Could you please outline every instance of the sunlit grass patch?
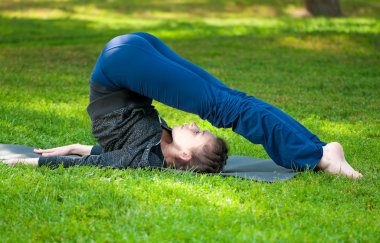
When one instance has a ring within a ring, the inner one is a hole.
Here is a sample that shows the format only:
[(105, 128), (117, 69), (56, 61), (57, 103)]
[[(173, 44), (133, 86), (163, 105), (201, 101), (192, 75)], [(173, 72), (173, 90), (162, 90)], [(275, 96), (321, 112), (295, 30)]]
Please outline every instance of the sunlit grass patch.
[(31, 7), (26, 10), (18, 9), (14, 10), (10, 10), (2, 11), (0, 15), (11, 18), (25, 18), (44, 19), (49, 19), (66, 18), (70, 17), (70, 13), (60, 9), (54, 8), (39, 8)]
[(349, 36), (341, 34), (334, 34), (336, 35), (322, 36), (293, 36), (285, 36), (284, 38), (278, 39), (277, 45), (297, 49), (303, 50), (323, 51), (332, 52), (349, 53), (353, 52), (356, 54), (361, 53), (365, 53), (369, 50), (368, 46), (364, 45), (360, 42), (354, 40)]

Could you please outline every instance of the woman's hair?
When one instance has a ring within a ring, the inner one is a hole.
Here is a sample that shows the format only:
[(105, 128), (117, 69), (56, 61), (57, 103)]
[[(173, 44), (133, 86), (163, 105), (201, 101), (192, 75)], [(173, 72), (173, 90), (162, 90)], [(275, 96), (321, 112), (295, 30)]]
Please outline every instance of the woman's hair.
[(175, 159), (176, 169), (189, 170), (201, 173), (217, 173), (222, 171), (226, 163), (228, 156), (228, 148), (226, 143), (221, 137), (216, 137), (213, 143), (207, 144), (193, 152), (192, 157), (189, 161), (184, 161), (179, 158)]

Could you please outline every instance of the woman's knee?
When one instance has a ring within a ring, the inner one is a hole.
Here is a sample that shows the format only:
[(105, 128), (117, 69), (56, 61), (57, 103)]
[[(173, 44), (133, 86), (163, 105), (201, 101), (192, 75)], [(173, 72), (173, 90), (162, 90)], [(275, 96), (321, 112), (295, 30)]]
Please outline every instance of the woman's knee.
[(125, 46), (140, 48), (147, 50), (154, 50), (153, 46), (144, 38), (138, 35), (132, 34), (127, 34), (123, 35), (120, 35), (113, 38), (106, 44), (104, 49), (103, 52), (106, 52), (112, 49)]
[(246, 106), (244, 100), (244, 96), (238, 92), (228, 91), (219, 91), (215, 97), (217, 97), (209, 102), (210, 110), (213, 112), (210, 112), (208, 118), (207, 118), (213, 126), (221, 128), (221, 127), (226, 128), (231, 128), (236, 122), (240, 114)]
[(132, 32), (134, 33), (130, 33), (130, 35), (135, 35), (140, 37), (151, 43), (157, 41), (158, 39), (157, 37), (149, 33), (145, 32)]

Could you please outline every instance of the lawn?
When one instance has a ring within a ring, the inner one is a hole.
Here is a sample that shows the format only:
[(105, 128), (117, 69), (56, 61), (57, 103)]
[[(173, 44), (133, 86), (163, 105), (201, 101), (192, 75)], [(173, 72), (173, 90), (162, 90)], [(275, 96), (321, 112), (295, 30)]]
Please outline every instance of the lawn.
[[(166, 172), (155, 170), (117, 170), (86, 167), (59, 168), (55, 170), (25, 166), (8, 167), (0, 163), (0, 237), (3, 242), (47, 241), (111, 242), (116, 241), (202, 241), (242, 242), (263, 241), (339, 241), (380, 242), (380, 179), (380, 4), (377, 0), (366, 1), (360, 0), (340, 1), (345, 18), (318, 18), (306, 16), (300, 1), (199, 0), (135, 1), (10, 1), (0, 1), (0, 143), (21, 144), (44, 148), (74, 143), (95, 144), (86, 110), (89, 90), (88, 83), (93, 66), (104, 44), (114, 36), (136, 31), (145, 31), (158, 36), (180, 55), (205, 69), (233, 88), (238, 89), (275, 105), (294, 117), (325, 141), (338, 141), (343, 144), (348, 161), (365, 176), (357, 181), (321, 173), (306, 172), (287, 182), (265, 183), (227, 177)], [(217, 129), (195, 116), (155, 103), (158, 110), (171, 126), (192, 120), (225, 139), (229, 143), (230, 154), (269, 158), (261, 146), (252, 144), (229, 129)]]

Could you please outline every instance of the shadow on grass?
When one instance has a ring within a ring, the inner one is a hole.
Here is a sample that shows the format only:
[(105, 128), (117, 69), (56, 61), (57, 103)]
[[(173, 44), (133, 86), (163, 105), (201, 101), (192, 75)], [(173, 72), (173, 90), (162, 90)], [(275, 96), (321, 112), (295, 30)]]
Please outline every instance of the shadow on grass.
[(0, 37), (0, 44), (8, 44), (9, 47), (16, 47), (21, 45), (39, 47), (49, 45), (59, 45), (83, 43), (105, 41), (104, 36), (115, 34), (118, 32), (96, 30), (89, 27), (89, 22), (83, 20), (61, 19), (50, 19), (44, 20), (29, 18), (8, 18), (0, 17), (0, 25), (4, 27), (2, 31), (3, 33)]
[[(242, 14), (263, 17), (268, 16), (272, 17), (289, 15), (289, 8), (305, 9), (304, 5), (301, 1), (287, 0), (280, 1), (272, 0), (216, 0), (192, 1), (185, 1), (169, 0), (164, 2), (151, 0), (150, 1), (132, 0), (127, 1), (121, 0), (108, 1), (96, 0), (76, 1), (70, 0), (68, 1), (25, 1), (21, 2), (9, 1), (0, 3), (0, 11), (26, 11), (38, 8), (44, 11), (58, 10), (68, 13), (74, 13), (78, 7), (94, 7), (100, 9), (116, 12), (123, 14), (133, 14), (143, 16), (149, 16), (156, 13), (164, 14), (173, 13), (177, 15), (187, 15), (200, 17), (221, 16), (234, 14), (238, 16)], [(341, 7), (346, 16), (377, 16), (380, 9), (380, 5), (374, 1), (356, 1), (348, 3), (342, 3)]]
[(67, 13), (75, 13), (78, 7), (91, 7), (118, 13), (146, 17), (161, 15), (167, 15), (172, 13), (178, 16), (194, 16), (199, 17), (222, 16), (234, 14), (238, 15), (242, 13), (258, 16), (277, 16), (286, 15), (285, 9), (292, 1), (286, 1), (280, 4), (278, 1), (258, 0), (254, 1), (228, 0), (210, 0), (194, 2), (195, 1), (175, 1), (171, 0), (165, 1), (150, 1), (130, 0), (128, 1), (118, 0), (110, 2), (105, 2), (100, 0), (84, 1), (76, 1), (71, 0), (67, 1), (50, 1), (28, 2), (18, 3), (20, 2), (8, 2), (0, 4), (0, 11), (25, 11), (38, 9), (43, 12), (58, 10)]
[[(109, 25), (99, 27), (101, 22), (73, 18), (69, 17), (65, 18), (42, 19), (22, 17), (24, 18), (10, 18), (2, 16), (0, 19), (0, 25), (3, 26), (0, 38), (0, 44), (9, 46), (22, 45), (32, 46), (53, 45), (78, 44), (95, 43), (104, 43), (114, 36), (136, 31), (142, 31), (155, 33), (167, 39), (194, 39), (219, 36), (221, 38), (233, 36), (240, 37), (263, 38), (270, 39), (288, 35), (301, 36), (316, 36), (328, 38), (329, 35), (352, 37), (354, 41), (360, 41), (359, 45), (366, 45), (372, 49), (377, 50), (380, 42), (377, 37), (380, 31), (378, 24), (373, 20), (354, 20), (313, 18), (304, 20), (299, 20), (286, 18), (276, 19), (254, 19), (248, 22), (230, 22), (222, 20), (216, 22), (204, 21), (200, 20), (194, 21), (183, 19), (157, 19), (143, 18), (138, 21), (133, 17), (124, 16), (124, 24), (117, 23), (113, 27), (111, 22)], [(116, 19), (117, 17), (111, 15), (110, 19)]]

